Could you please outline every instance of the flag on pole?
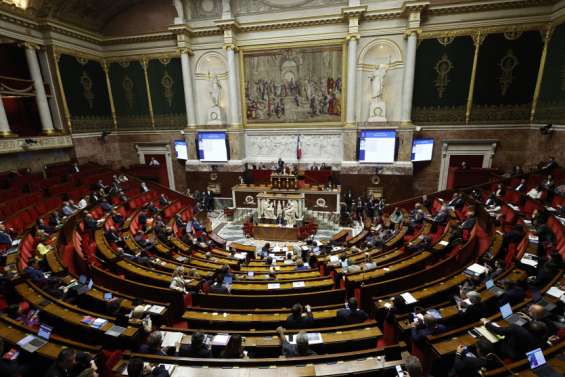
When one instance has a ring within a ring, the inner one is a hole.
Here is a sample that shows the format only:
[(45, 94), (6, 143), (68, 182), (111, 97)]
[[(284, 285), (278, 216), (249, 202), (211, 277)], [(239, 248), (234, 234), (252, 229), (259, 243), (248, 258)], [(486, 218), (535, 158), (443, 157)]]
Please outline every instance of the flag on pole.
[(297, 145), (296, 154), (297, 160), (300, 160), (302, 156), (302, 152), (300, 136), (299, 134), (297, 140)]

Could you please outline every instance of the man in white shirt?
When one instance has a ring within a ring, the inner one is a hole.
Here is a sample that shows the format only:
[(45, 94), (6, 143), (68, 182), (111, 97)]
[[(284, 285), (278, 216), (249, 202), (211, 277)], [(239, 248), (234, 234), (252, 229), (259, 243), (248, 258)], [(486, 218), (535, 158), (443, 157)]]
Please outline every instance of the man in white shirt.
[(158, 162), (154, 157), (151, 157), (149, 164), (149, 166), (153, 166), (155, 167), (160, 166), (159, 160)]
[(543, 192), (539, 186), (535, 186), (537, 187), (533, 187), (531, 190), (530, 189), (526, 195), (533, 199), (537, 200), (541, 199), (542, 194)]

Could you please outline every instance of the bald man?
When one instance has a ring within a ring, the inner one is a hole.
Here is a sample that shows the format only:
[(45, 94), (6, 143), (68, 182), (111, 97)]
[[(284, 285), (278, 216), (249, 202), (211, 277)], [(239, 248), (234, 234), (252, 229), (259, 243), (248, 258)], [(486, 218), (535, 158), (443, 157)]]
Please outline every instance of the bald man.
[(542, 322), (547, 326), (547, 331), (546, 338), (552, 335), (556, 335), (557, 329), (550, 317), (546, 311), (544, 307), (538, 304), (532, 304), (528, 309), (528, 314), (533, 320)]

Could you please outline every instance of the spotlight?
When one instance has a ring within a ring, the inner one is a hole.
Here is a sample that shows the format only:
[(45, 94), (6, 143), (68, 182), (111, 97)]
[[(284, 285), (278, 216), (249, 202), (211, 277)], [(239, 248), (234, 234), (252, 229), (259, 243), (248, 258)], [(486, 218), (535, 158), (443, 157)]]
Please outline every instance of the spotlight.
[(554, 126), (551, 124), (547, 124), (539, 129), (541, 134), (544, 135), (551, 135), (553, 132), (552, 127)]

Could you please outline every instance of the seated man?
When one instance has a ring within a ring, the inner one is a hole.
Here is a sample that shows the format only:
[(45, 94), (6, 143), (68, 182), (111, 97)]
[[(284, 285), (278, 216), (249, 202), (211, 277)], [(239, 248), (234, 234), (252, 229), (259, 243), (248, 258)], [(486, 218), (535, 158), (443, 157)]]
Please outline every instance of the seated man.
[(417, 343), (425, 341), (426, 337), (430, 335), (434, 335), (439, 334), (446, 331), (446, 327), (442, 324), (438, 324), (436, 319), (430, 314), (426, 314), (423, 316), (423, 320), (417, 317), (412, 324), (411, 334), (411, 338), (413, 342)]
[(531, 198), (537, 200), (541, 199), (543, 192), (543, 191), (542, 187), (538, 185), (529, 190), (526, 195)]
[(296, 344), (294, 345), (287, 341), (282, 327), (278, 327), (276, 331), (278, 336), (281, 347), (281, 351), (282, 355), (289, 357), (304, 356), (313, 356), (317, 353), (309, 348), (309, 343), (307, 334), (302, 331), (296, 335)]
[(368, 316), (366, 312), (358, 308), (357, 300), (353, 297), (351, 297), (348, 302), (348, 306), (345, 308), (337, 310), (336, 317), (337, 321), (341, 324), (350, 324), (361, 323), (367, 320)]
[(306, 306), (306, 313), (303, 313), (303, 308), (301, 304), (298, 303), (293, 305), (291, 312), (286, 321), (286, 327), (293, 329), (300, 329), (312, 327), (313, 323), (313, 315), (309, 305)]
[(154, 244), (146, 239), (145, 235), (142, 231), (138, 231), (135, 236), (134, 239), (139, 245), (140, 247), (146, 251), (152, 251), (154, 248)]
[(519, 183), (514, 189), (516, 191), (521, 193), (525, 193), (527, 188), (526, 178), (522, 178)]
[(167, 198), (165, 194), (161, 194), (159, 199), (159, 203), (161, 207), (162, 208), (168, 206), (170, 203), (169, 199)]
[(123, 216), (118, 212), (117, 211), (113, 211), (112, 214), (112, 219), (115, 225), (121, 228), (125, 220)]
[(205, 336), (202, 332), (198, 331), (193, 333), (191, 337), (191, 345), (186, 345), (178, 343), (176, 346), (176, 354), (181, 357), (204, 358), (209, 358), (213, 356), (210, 349), (205, 343)]
[(537, 321), (531, 321), (524, 327), (512, 324), (506, 327), (496, 326), (486, 318), (481, 319), (487, 330), (497, 335), (504, 336), (504, 339), (497, 344), (499, 356), (503, 358), (508, 357), (514, 360), (524, 359), (526, 352), (543, 346), (545, 337), (547, 330), (544, 323)]
[(84, 230), (87, 232), (94, 232), (97, 228), (98, 224), (96, 220), (92, 215), (91, 213), (86, 213), (83, 222), (84, 220)]
[(105, 198), (100, 204), (101, 209), (105, 212), (108, 213), (110, 213), (113, 209), (113, 207)]
[(111, 245), (115, 244), (121, 247), (124, 247), (124, 242), (122, 238), (118, 233), (115, 227), (111, 226), (104, 234), (104, 235), (108, 243)]
[(13, 241), (12, 237), (6, 229), (5, 225), (0, 223), (0, 246), (3, 245), (10, 247), (11, 245)]
[(482, 316), (485, 309), (483, 304), (482, 299), (479, 293), (475, 291), (470, 291), (465, 294), (469, 302), (462, 301), (458, 303), (459, 313), (458, 312), (459, 321), (460, 325), (473, 323), (479, 320)]
[(525, 293), (524, 289), (514, 282), (506, 279), (502, 281), (502, 286), (505, 292), (499, 297), (498, 301), (498, 305), (501, 306), (508, 303), (512, 306), (517, 304), (521, 302), (525, 297)]

